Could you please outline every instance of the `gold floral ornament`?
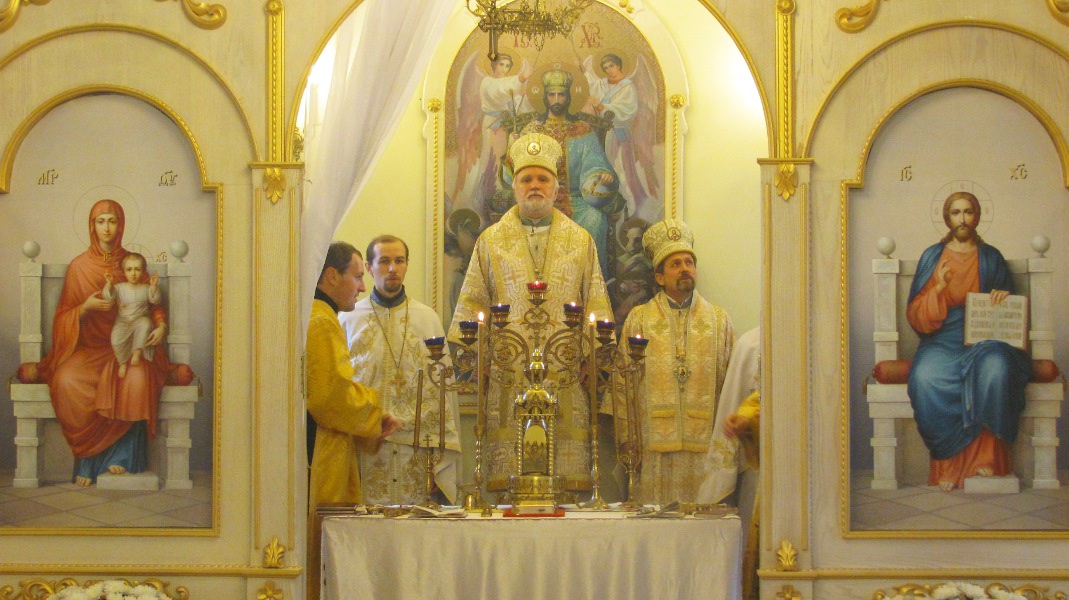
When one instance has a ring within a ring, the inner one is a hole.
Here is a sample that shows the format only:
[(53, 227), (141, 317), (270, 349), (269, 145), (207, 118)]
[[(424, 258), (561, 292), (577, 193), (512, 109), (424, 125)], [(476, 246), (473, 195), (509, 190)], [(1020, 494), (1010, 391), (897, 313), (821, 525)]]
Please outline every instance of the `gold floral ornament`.
[(836, 23), (840, 30), (849, 33), (856, 33), (861, 31), (869, 26), (875, 18), (879, 5), (880, 0), (870, 0), (866, 4), (852, 8), (842, 8), (837, 11), (835, 15)]
[(169, 584), (156, 579), (148, 579), (142, 582), (132, 581), (123, 578), (110, 580), (88, 580), (83, 584), (79, 584), (75, 579), (67, 578), (54, 583), (39, 579), (20, 582), (21, 594), (13, 598), (20, 599), (47, 600), (188, 600), (188, 590), (183, 587), (178, 587), (172, 596), (167, 588)]
[(8, 6), (0, 10), (0, 33), (1, 33), (12, 27), (19, 14), (20, 8), (24, 5), (42, 5), (46, 4), (51, 0), (9, 0)]
[(427, 107), (430, 112), (435, 113), (439, 112), (442, 107), (442, 101), (437, 98), (432, 98), (428, 103)]
[(685, 104), (685, 97), (681, 94), (674, 94), (669, 98), (670, 105), (674, 108), (678, 109), (682, 108)]
[(776, 596), (777, 600), (802, 600), (802, 595), (790, 585), (784, 585)]
[(787, 163), (780, 165), (775, 176), (775, 182), (777, 194), (784, 200), (789, 199), (796, 191), (798, 184), (798, 176), (793, 164)]
[[(187, 18), (197, 26), (203, 29), (212, 30), (220, 28), (226, 21), (227, 17), (227, 12), (224, 6), (217, 4), (209, 4), (205, 2), (197, 2), (193, 0), (176, 0), (181, 2), (182, 6)], [(165, 2), (169, 0), (155, 0), (158, 2)]]
[(1027, 584), (1015, 588), (1011, 588), (1001, 583), (992, 583), (985, 587), (965, 582), (948, 582), (940, 584), (907, 584), (893, 587), (894, 595), (887, 594), (882, 590), (877, 590), (873, 595), (873, 600), (1066, 600), (1066, 595), (1062, 591), (1047, 596), (1048, 588)]
[(287, 548), (281, 544), (277, 536), (273, 536), (271, 542), (264, 549), (264, 567), (269, 568), (279, 568), (283, 567), (283, 560)]
[(257, 600), (283, 600), (284, 596), (283, 591), (275, 585), (273, 581), (269, 581), (257, 592)]
[(283, 195), (287, 185), (285, 176), (281, 168), (275, 167), (270, 167), (265, 169), (264, 176), (264, 192), (273, 204), (277, 203)]
[(783, 540), (779, 549), (776, 550), (776, 554), (778, 563), (778, 570), (783, 571), (797, 571), (798, 567), (796, 562), (797, 556), (797, 552), (788, 540)]

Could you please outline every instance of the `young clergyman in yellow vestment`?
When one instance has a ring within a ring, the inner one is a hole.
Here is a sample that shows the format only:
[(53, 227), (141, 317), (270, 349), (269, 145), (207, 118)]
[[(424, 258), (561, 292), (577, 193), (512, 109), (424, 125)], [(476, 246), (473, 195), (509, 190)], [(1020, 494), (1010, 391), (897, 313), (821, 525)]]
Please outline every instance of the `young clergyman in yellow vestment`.
[(400, 424), (394, 417), (384, 414), (374, 391), (354, 381), (345, 335), (336, 313), (352, 310), (360, 292), (364, 290), (362, 257), (354, 247), (344, 242), (335, 242), (330, 247), (317, 287), (309, 324), (306, 348), (307, 409), (316, 426), (311, 464), (309, 499), (311, 510), (318, 504), (326, 502), (362, 502), (357, 453), (358, 437), (372, 444), (395, 431)]

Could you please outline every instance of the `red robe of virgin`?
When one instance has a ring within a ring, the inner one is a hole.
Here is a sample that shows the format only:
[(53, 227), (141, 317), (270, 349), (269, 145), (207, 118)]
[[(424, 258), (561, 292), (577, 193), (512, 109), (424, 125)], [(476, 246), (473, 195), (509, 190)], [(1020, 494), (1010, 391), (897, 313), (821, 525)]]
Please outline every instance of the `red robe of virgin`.
[[(115, 281), (125, 280), (121, 267), (122, 259), (129, 253), (122, 246), (125, 217), (122, 207), (113, 200), (102, 200), (93, 205), (89, 218), (90, 248), (69, 263), (53, 323), (52, 345), (48, 354), (38, 365), (39, 376), (49, 384), (52, 403), (58, 421), (74, 455), (79, 458), (92, 457), (107, 449), (123, 436), (136, 421), (147, 420), (149, 440), (155, 436), (158, 400), (168, 366), (166, 351), (153, 352), (154, 358), (129, 367), (124, 378), (118, 378), (118, 365), (111, 344), (111, 329), (117, 315), (117, 308), (107, 311), (86, 311), (82, 316), (79, 309), (89, 296), (100, 293), (105, 283), (105, 273), (110, 270)], [(110, 253), (100, 246), (93, 222), (101, 214), (115, 214), (118, 219), (118, 229)], [(155, 326), (166, 322), (165, 310), (157, 304), (150, 313)], [(148, 283), (148, 272), (142, 274), (142, 281)]]

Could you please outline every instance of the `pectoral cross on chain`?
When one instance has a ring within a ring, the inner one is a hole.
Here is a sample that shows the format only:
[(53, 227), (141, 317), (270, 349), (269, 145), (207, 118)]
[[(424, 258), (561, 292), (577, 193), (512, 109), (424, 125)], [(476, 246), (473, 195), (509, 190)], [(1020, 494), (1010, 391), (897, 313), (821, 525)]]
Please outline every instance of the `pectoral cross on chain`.
[(395, 372), (394, 376), (391, 381), (395, 389), (395, 396), (402, 399), (406, 383), (406, 382), (402, 373), (400, 370)]

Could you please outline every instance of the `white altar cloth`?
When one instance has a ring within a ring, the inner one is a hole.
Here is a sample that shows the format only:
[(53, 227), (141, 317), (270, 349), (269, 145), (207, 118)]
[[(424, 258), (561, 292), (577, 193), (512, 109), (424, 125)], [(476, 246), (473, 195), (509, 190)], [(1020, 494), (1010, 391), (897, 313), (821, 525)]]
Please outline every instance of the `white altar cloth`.
[(625, 519), (618, 513), (579, 512), (560, 518), (483, 518), (473, 514), (463, 519), (388, 519), (380, 516), (324, 518), (322, 526), (322, 587), (324, 599), (440, 600), (629, 599), (737, 599), (741, 592), (741, 528), (739, 518)]

